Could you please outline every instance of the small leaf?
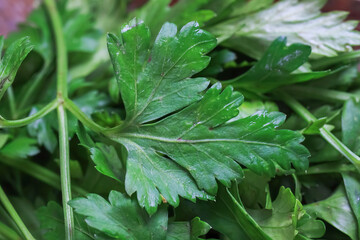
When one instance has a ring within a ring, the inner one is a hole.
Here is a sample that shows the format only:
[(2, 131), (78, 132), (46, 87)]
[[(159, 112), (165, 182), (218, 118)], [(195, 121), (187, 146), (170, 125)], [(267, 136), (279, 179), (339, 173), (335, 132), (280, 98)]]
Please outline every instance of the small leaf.
[(341, 186), (327, 199), (304, 206), (305, 210), (311, 215), (316, 217), (322, 219), (332, 225), (340, 231), (344, 233), (349, 236), (353, 240), (358, 239), (357, 234), (357, 221), (352, 211), (344, 189), (345, 188)]
[(359, 235), (360, 237), (360, 177), (359, 173), (355, 172), (354, 173), (350, 172), (343, 172), (342, 175), (346, 192), (347, 196), (349, 202), (353, 212), (357, 220), (358, 237)]
[(280, 37), (275, 40), (272, 43), (258, 62), (249, 70), (244, 74), (234, 79), (226, 81), (226, 84), (231, 84), (235, 87), (244, 88), (249, 91), (256, 91), (257, 94), (267, 92), (275, 88), (286, 85), (317, 79), (337, 72), (339, 70), (331, 71), (305, 72), (303, 73), (292, 73), (306, 63), (311, 52), (311, 47), (303, 44), (293, 44), (289, 46), (286, 45), (287, 39), (284, 37)]
[[(35, 137), (36, 137), (39, 145), (41, 146), (45, 146), (45, 147), (49, 152), (53, 153), (55, 149), (57, 146), (58, 141), (57, 140), (57, 136), (54, 131), (53, 126), (53, 122), (56, 115), (55, 114), (51, 114), (35, 121), (27, 126), (28, 131), (30, 136)], [(30, 115), (31, 115), (35, 113), (40, 109), (37, 107), (33, 107), (29, 114)]]
[(342, 139), (345, 145), (350, 149), (359, 155), (360, 155), (360, 102), (357, 102), (353, 99), (349, 99), (345, 104), (343, 109), (342, 118)]
[[(138, 240), (151, 239), (155, 240), (176, 239), (190, 239), (190, 223), (182, 223), (174, 222), (168, 226), (168, 216), (166, 208), (162, 207), (158, 212), (150, 217), (147, 214), (144, 210), (139, 208), (137, 202), (128, 198), (124, 194), (115, 191), (111, 191), (109, 197), (109, 202), (104, 199), (100, 196), (95, 194), (88, 194), (86, 198), (78, 198), (70, 201), (69, 204), (74, 208), (75, 212), (85, 216), (85, 220), (88, 225), (108, 235), (117, 239)], [(193, 237), (204, 232), (204, 226), (199, 227), (199, 223), (195, 223), (191, 225), (195, 231)], [(175, 238), (180, 236), (182, 238)]]
[(17, 137), (9, 142), (0, 150), (0, 154), (2, 154), (9, 157), (16, 158), (26, 158), (26, 157), (35, 155), (40, 152), (39, 151), (38, 147), (36, 146), (37, 142), (36, 140), (31, 138), (25, 137)]
[(310, 215), (306, 214), (301, 203), (294, 196), (289, 188), (281, 187), (277, 198), (273, 201), (271, 210), (248, 210), (250, 214), (255, 220), (272, 239), (283, 240), (294, 239), (297, 234), (305, 235), (307, 237), (311, 237), (318, 238), (323, 236), (325, 232), (325, 226), (322, 222), (311, 217)]
[[(37, 210), (37, 216), (40, 222), (41, 229), (45, 230), (45, 234), (43, 235), (46, 240), (54, 240), (65, 239), (65, 228), (64, 221), (63, 210), (60, 205), (55, 202), (50, 201), (47, 205), (42, 207)], [(95, 236), (95, 231), (89, 228), (86, 223), (84, 217), (75, 214), (75, 228), (73, 231), (73, 238), (77, 240), (91, 240), (95, 239), (94, 234)]]
[(199, 73), (199, 75), (204, 76), (210, 76), (215, 75), (222, 72), (225, 64), (233, 61), (236, 60), (236, 54), (233, 52), (229, 50), (225, 49), (222, 50), (213, 52), (208, 55), (212, 58), (208, 66), (203, 71)]
[(7, 89), (13, 82), (15, 78), (17, 72), (21, 64), (30, 51), (32, 50), (33, 46), (31, 45), (28, 37), (21, 38), (11, 44), (7, 49), (3, 57), (1, 56), (4, 38), (0, 35), (0, 101)]
[(302, 133), (305, 134), (312, 135), (321, 133), (320, 132), (320, 128), (324, 127), (324, 126), (328, 120), (327, 118), (320, 118), (315, 121), (311, 122), (303, 131), (302, 129)]

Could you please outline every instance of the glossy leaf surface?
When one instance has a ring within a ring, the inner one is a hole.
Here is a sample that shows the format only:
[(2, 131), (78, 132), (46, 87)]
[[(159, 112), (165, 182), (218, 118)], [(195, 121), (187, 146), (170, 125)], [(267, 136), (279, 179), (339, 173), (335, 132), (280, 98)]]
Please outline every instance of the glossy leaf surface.
[(28, 37), (21, 38), (11, 44), (7, 49), (4, 55), (2, 56), (3, 45), (4, 43), (4, 38), (0, 35), (0, 101), (7, 89), (10, 87), (14, 80), (19, 67), (25, 58), (32, 49), (33, 48), (30, 42)]
[[(305, 170), (308, 165), (308, 152), (300, 143), (303, 139), (300, 134), (287, 130), (274, 130), (285, 121), (285, 115), (278, 113), (259, 113), (246, 118), (228, 122), (238, 114), (238, 107), (243, 101), (242, 95), (228, 87), (222, 91), (220, 83), (212, 86), (203, 97), (198, 93), (206, 88), (208, 84), (206, 79), (200, 78), (193, 79), (189, 77), (207, 66), (209, 58), (202, 55), (214, 47), (215, 41), (211, 35), (197, 28), (194, 23), (188, 23), (177, 35), (175, 25), (165, 23), (156, 40), (153, 49), (149, 50), (149, 33), (145, 25), (134, 20), (123, 28), (121, 39), (111, 35), (109, 39), (109, 48), (127, 114), (125, 122), (118, 131), (108, 135), (111, 139), (120, 143), (125, 147), (128, 153), (126, 166), (125, 187), (129, 195), (136, 192), (140, 205), (145, 207), (149, 213), (155, 213), (158, 204), (164, 200), (174, 206), (179, 205), (179, 196), (195, 201), (196, 197), (204, 200), (213, 198), (217, 191), (217, 180), (229, 187), (231, 180), (242, 178), (243, 173), (240, 164), (259, 174), (271, 176), (275, 175), (275, 163), (286, 169), (290, 169), (292, 164), (296, 169)], [(154, 123), (148, 124), (142, 123), (159, 118), (186, 106), (186, 108)], [(139, 42), (129, 41), (137, 38)]]

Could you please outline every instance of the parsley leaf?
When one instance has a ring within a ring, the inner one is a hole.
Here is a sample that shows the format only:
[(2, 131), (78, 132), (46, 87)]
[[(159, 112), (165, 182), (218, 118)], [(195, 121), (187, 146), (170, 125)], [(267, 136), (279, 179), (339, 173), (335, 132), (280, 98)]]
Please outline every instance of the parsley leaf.
[(244, 88), (248, 91), (255, 91), (252, 89), (256, 89), (256, 93), (263, 92), (267, 92), (277, 87), (321, 78), (337, 72), (338, 70), (330, 71), (305, 72), (297, 73), (293, 73), (308, 61), (309, 56), (311, 52), (311, 47), (303, 44), (291, 44), (290, 46), (286, 46), (287, 41), (287, 37), (279, 37), (271, 44), (262, 57), (249, 71), (231, 80), (226, 81), (225, 84), (230, 84), (237, 88)]
[(19, 67), (25, 58), (32, 49), (33, 48), (30, 42), (28, 37), (21, 38), (11, 44), (7, 49), (3, 57), (1, 55), (4, 42), (4, 38), (0, 35), (0, 101), (8, 87), (12, 84), (14, 80)]
[(272, 239), (282, 240), (293, 239), (296, 237), (294, 236), (301, 237), (298, 235), (304, 235), (310, 238), (318, 238), (323, 236), (325, 232), (325, 227), (324, 223), (311, 217), (310, 215), (306, 214), (300, 201), (296, 199), (289, 188), (281, 187), (278, 196), (272, 204), (271, 210), (264, 209), (258, 210), (248, 210), (249, 213)]
[(208, 81), (204, 78), (191, 79), (190, 77), (196, 73), (202, 70), (208, 65), (210, 58), (203, 55), (213, 49), (216, 45), (216, 41), (214, 37), (208, 33), (198, 28), (197, 24), (192, 22), (184, 26), (177, 35), (177, 26), (170, 23), (165, 23), (159, 33), (153, 46), (150, 52), (150, 32), (143, 22), (134, 19), (123, 27), (121, 37), (119, 38), (112, 34), (108, 34), (108, 47), (120, 89), (121, 94), (127, 114), (126, 119), (129, 123), (144, 123), (159, 118), (184, 107), (201, 98), (199, 92), (203, 91), (208, 85)]
[[(40, 227), (44, 232), (43, 237), (47, 240), (52, 240), (65, 239), (65, 231), (64, 222), (63, 211), (62, 207), (55, 202), (51, 201), (47, 205), (42, 207), (37, 210), (36, 214), (40, 222)], [(103, 238), (99, 236), (99, 232), (93, 229), (89, 228), (83, 216), (75, 214), (76, 223), (74, 228), (73, 235), (74, 239), (79, 240), (83, 240), (104, 239), (111, 240), (108, 238)]]
[(326, 2), (326, 0), (320, 0), (316, 1), (310, 0), (283, 0), (257, 12), (237, 17), (221, 23), (208, 30), (221, 38), (229, 38), (223, 44), (246, 54), (257, 59), (261, 57), (266, 48), (279, 36), (284, 36), (288, 37), (290, 43), (302, 43), (312, 46), (312, 57), (331, 56), (336, 56), (338, 52), (346, 52), (351, 46), (360, 44), (360, 33), (354, 31), (357, 25), (357, 21), (344, 21), (348, 13), (339, 11), (326, 13), (321, 13), (320, 10)]
[(205, 234), (209, 231), (210, 226), (196, 218), (192, 220), (190, 224), (187, 222), (176, 222), (168, 223), (168, 215), (167, 210), (164, 206), (155, 214), (149, 217), (145, 211), (139, 208), (138, 204), (121, 193), (116, 191), (111, 191), (109, 195), (109, 202), (100, 196), (95, 194), (88, 194), (86, 198), (77, 198), (69, 202), (77, 214), (84, 215), (86, 223), (91, 227), (96, 229), (106, 234), (111, 237), (118, 239), (139, 240), (145, 239), (162, 240), (188, 239), (195, 240), (199, 236)]
[[(127, 115), (124, 124), (107, 136), (113, 140), (122, 144), (128, 152), (126, 165), (125, 188), (129, 195), (137, 192), (138, 201), (151, 215), (163, 200), (174, 206), (179, 205), (179, 195), (193, 201), (197, 198), (212, 200), (217, 191), (217, 180), (229, 187), (231, 180), (243, 178), (242, 169), (239, 164), (243, 165), (257, 173), (271, 176), (275, 175), (275, 164), (289, 170), (292, 164), (296, 169), (305, 170), (308, 166), (308, 151), (299, 143), (304, 139), (299, 133), (287, 130), (274, 130), (284, 122), (285, 116), (280, 113), (258, 113), (249, 117), (227, 122), (238, 115), (238, 106), (243, 102), (243, 96), (229, 87), (221, 91), (221, 84), (216, 84), (209, 89), (202, 98), (198, 93), (207, 87), (208, 81), (203, 78), (189, 78), (194, 74), (204, 69), (209, 62), (209, 57), (202, 56), (216, 45), (215, 39), (208, 33), (198, 28), (195, 23), (186, 24), (177, 35), (175, 25), (166, 23), (157, 37), (152, 49), (150, 49), (150, 34), (144, 24), (135, 19), (123, 27), (121, 37), (109, 36), (109, 50), (119, 84)], [(157, 120), (186, 106), (186, 108), (152, 124), (143, 124), (150, 121)]]
[(348, 235), (353, 240), (357, 239), (357, 223), (356, 218), (354, 214), (351, 209), (351, 207), (347, 198), (345, 190), (343, 186), (340, 186), (331, 196), (324, 200), (310, 204), (305, 206), (305, 210), (311, 215), (320, 218), (329, 223), (342, 232)]

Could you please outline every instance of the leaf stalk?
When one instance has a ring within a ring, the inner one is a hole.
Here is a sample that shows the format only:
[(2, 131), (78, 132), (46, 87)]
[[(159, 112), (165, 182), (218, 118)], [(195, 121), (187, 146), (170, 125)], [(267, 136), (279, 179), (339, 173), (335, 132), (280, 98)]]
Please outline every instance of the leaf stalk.
[(71, 191), (70, 164), (68, 130), (66, 109), (64, 107), (63, 103), (67, 96), (67, 84), (68, 66), (67, 51), (61, 18), (57, 8), (55, 0), (44, 0), (44, 3), (48, 11), (53, 28), (55, 38), (57, 55), (57, 98), (59, 103), (57, 108), (58, 116), (59, 133), (60, 163), (61, 188), (62, 190), (62, 199), (64, 215), (65, 229), (65, 239), (69, 240), (73, 239), (74, 220), (72, 208), (67, 204), (71, 199)]
[(14, 120), (8, 120), (1, 118), (0, 119), (0, 128), (13, 128), (25, 126), (45, 116), (52, 111), (58, 107), (58, 101), (59, 100), (55, 99), (40, 110), (34, 114), (28, 117), (22, 119)]
[(3, 189), (0, 184), (0, 200), (16, 224), (19, 228), (22, 233), (27, 240), (35, 240), (35, 239), (27, 228), (26, 226), (21, 219), (12, 205), (5, 193)]
[[(332, 146), (341, 154), (352, 163), (354, 164), (356, 168), (360, 171), (360, 157), (353, 152), (334, 135), (330, 131), (323, 126), (320, 130), (320, 135)], [(318, 119), (300, 103), (295, 99), (286, 93), (282, 91), (277, 91), (275, 94), (295, 112), (301, 117), (308, 123), (312, 123)]]

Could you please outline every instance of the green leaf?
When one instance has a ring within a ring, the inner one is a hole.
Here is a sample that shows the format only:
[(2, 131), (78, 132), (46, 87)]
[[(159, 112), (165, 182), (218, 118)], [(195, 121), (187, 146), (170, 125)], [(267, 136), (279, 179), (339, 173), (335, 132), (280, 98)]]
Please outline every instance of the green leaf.
[(132, 16), (135, 16), (142, 20), (150, 27), (153, 32), (158, 32), (163, 24), (168, 21), (174, 23), (178, 25), (184, 25), (190, 21), (194, 21), (198, 22), (202, 26), (207, 21), (215, 17), (216, 15), (213, 10), (206, 9), (202, 9), (210, 0), (185, 0), (179, 1), (171, 5), (172, 0), (149, 0), (146, 4), (137, 11), (133, 12)]
[(339, 230), (347, 235), (353, 240), (358, 239), (357, 226), (357, 221), (352, 211), (344, 189), (345, 188), (341, 186), (327, 199), (304, 206), (304, 209), (311, 215), (324, 220)]
[(82, 14), (81, 15), (79, 10), (75, 10), (71, 11), (66, 11), (62, 16), (64, 23), (64, 34), (68, 52), (93, 52), (97, 49), (100, 37), (101, 37), (101, 32), (94, 28), (95, 23), (93, 23), (90, 15)]
[(260, 176), (248, 170), (244, 171), (245, 175), (244, 180), (239, 183), (238, 185), (239, 191), (241, 194), (241, 200), (244, 205), (249, 208), (253, 209), (257, 209), (261, 207), (263, 208), (267, 205), (266, 203), (269, 193), (267, 190), (267, 186), (270, 180), (270, 178), (265, 176)]
[(245, 102), (238, 108), (239, 110), (239, 115), (234, 119), (240, 118), (244, 118), (252, 115), (260, 111), (265, 111), (270, 112), (279, 111), (279, 109), (277, 105), (273, 102), (268, 101), (264, 102), (262, 101), (258, 101), (254, 100), (256, 101), (249, 101)]
[(224, 187), (219, 187), (219, 193), (215, 202), (200, 202), (196, 203), (184, 202), (177, 214), (181, 214), (185, 211), (189, 211), (191, 215), (196, 215), (207, 222), (217, 231), (223, 234), (228, 238), (232, 240), (241, 239), (241, 240), (264, 239), (269, 240), (271, 239), (250, 216), (236, 197), (229, 190)]
[[(194, 204), (185, 204), (186, 210), (199, 216), (210, 224), (216, 230), (227, 236), (229, 239), (234, 240), (240, 239), (244, 240), (253, 239), (270, 239), (283, 240), (293, 239), (298, 236), (310, 238), (320, 238), (325, 232), (325, 225), (320, 221), (305, 213), (301, 204), (294, 196), (289, 189), (281, 187), (278, 196), (270, 209), (245, 209), (240, 200), (236, 199), (234, 188), (230, 191), (221, 187), (216, 202), (201, 202)], [(240, 195), (247, 194), (251, 194), (251, 192), (244, 192), (245, 188), (240, 188)], [(253, 178), (248, 180), (248, 185), (257, 184), (256, 182), (250, 182)], [(179, 210), (184, 212), (184, 209)]]
[(215, 75), (222, 72), (225, 64), (233, 61), (237, 58), (236, 57), (235, 53), (226, 49), (221, 50), (213, 52), (208, 55), (212, 58), (209, 64), (206, 69), (199, 73), (199, 75), (204, 76), (208, 76)]
[(7, 141), (9, 137), (9, 134), (4, 133), (0, 133), (0, 149), (4, 146)]
[(144, 123), (158, 118), (180, 109), (201, 98), (199, 92), (203, 91), (208, 85), (208, 81), (203, 78), (198, 78), (192, 79), (189, 77), (202, 70), (208, 65), (210, 58), (204, 55), (215, 47), (216, 43), (216, 39), (208, 33), (198, 28), (197, 24), (192, 22), (184, 26), (177, 35), (177, 26), (170, 23), (165, 23), (160, 31), (151, 50), (150, 47), (150, 32), (143, 22), (134, 19), (128, 25), (123, 26), (121, 37), (118, 37), (112, 34), (108, 34), (108, 47), (116, 75), (127, 114), (125, 119), (130, 123)]
[(192, 222), (173, 222), (169, 224), (168, 228), (168, 232), (166, 238), (166, 240), (200, 240), (203, 239), (198, 237), (207, 234), (210, 229), (211, 229), (210, 225), (205, 222), (201, 221), (200, 218), (196, 217), (195, 218), (190, 221)]
[(312, 135), (316, 134), (320, 134), (320, 128), (324, 127), (328, 119), (326, 118), (320, 118), (315, 121), (311, 122), (302, 132), (304, 134)]
[(44, 8), (38, 8), (33, 10), (31, 14), (28, 17), (27, 21), (20, 26), (20, 31), (16, 31), (12, 33), (8, 36), (7, 41), (12, 42), (22, 37), (29, 36), (32, 44), (34, 44), (34, 50), (41, 55), (45, 63), (45, 65), (49, 65), (52, 60), (54, 56), (54, 52), (52, 49), (53, 45), (51, 35), (51, 29), (50, 24), (47, 18)]
[[(50, 115), (49, 115), (37, 120), (27, 126), (28, 131), (30, 136), (35, 137), (36, 137), (39, 145), (41, 146), (45, 146), (45, 147), (48, 151), (52, 153), (54, 152), (58, 142), (57, 140), (57, 136), (55, 133), (52, 125), (53, 125), (54, 118)], [(31, 115), (35, 113), (40, 109), (37, 107), (33, 107), (29, 114), (30, 115)]]
[(350, 204), (352, 210), (357, 220), (357, 227), (358, 231), (357, 233), (359, 237), (360, 235), (360, 177), (359, 173), (345, 172), (343, 172), (342, 175), (346, 192), (348, 200)]
[(360, 155), (360, 102), (357, 102), (353, 99), (349, 99), (345, 104), (343, 109), (342, 116), (342, 139), (344, 144), (357, 154)]
[(360, 45), (360, 33), (353, 30), (357, 27), (357, 21), (344, 21), (348, 13), (338, 11), (326, 13), (321, 13), (320, 10), (326, 2), (326, 0), (306, 0), (302, 1), (296, 0), (282, 0), (260, 11), (228, 20), (208, 30), (221, 38), (231, 37), (224, 43), (224, 45), (237, 50), (254, 58), (259, 59), (273, 40), (279, 36), (287, 36), (290, 44), (295, 43), (303, 43), (311, 46), (313, 57), (326, 56), (336, 56), (338, 52), (346, 52), (351, 45)]
[(226, 81), (225, 84), (230, 84), (237, 88), (244, 88), (249, 91), (254, 91), (257, 93), (267, 92), (277, 87), (317, 79), (332, 74), (337, 71), (322, 71), (316, 72), (294, 73), (293, 72), (306, 63), (311, 52), (311, 47), (303, 44), (293, 44), (289, 46), (286, 46), (287, 39), (284, 37), (279, 37), (273, 42), (262, 57), (250, 70), (236, 78)]
[(194, 236), (194, 237), (207, 232), (208, 228), (205, 223), (196, 221), (191, 222), (191, 233), (188, 222), (187, 224), (174, 222), (168, 226), (168, 214), (166, 208), (162, 207), (158, 212), (150, 217), (147, 214), (144, 210), (139, 208), (137, 202), (128, 198), (124, 194), (115, 191), (111, 191), (109, 197), (109, 202), (104, 199), (100, 196), (95, 194), (88, 194), (86, 198), (78, 198), (70, 201), (69, 203), (74, 209), (76, 213), (85, 216), (85, 220), (88, 225), (108, 235), (117, 239), (138, 240), (148, 239), (163, 240), (177, 239), (177, 237), (182, 236), (179, 239), (190, 239), (190, 235)]
[(201, 238), (197, 238), (200, 236), (207, 234), (211, 228), (211, 226), (207, 223), (203, 221), (201, 221), (199, 217), (195, 217), (197, 218), (192, 219), (191, 224), (191, 240), (196, 240)]
[(325, 225), (320, 221), (310, 217), (310, 215), (307, 215), (303, 209), (302, 205), (294, 196), (289, 188), (281, 187), (277, 198), (273, 201), (271, 210), (261, 209), (263, 210), (247, 210), (250, 214), (261, 227), (272, 239), (283, 240), (294, 239), (298, 233), (308, 237), (320, 238), (325, 232)]
[(11, 44), (7, 49), (3, 57), (2, 54), (4, 40), (3, 36), (0, 36), (0, 101), (6, 91), (12, 84), (15, 78), (17, 72), (21, 64), (30, 51), (32, 50), (33, 46), (31, 45), (28, 37), (21, 38)]
[[(51, 201), (47, 205), (42, 207), (37, 210), (37, 216), (40, 222), (40, 226), (45, 232), (43, 236), (45, 240), (54, 240), (65, 239), (65, 230), (64, 221), (63, 210), (60, 205), (55, 202)], [(85, 240), (102, 239), (100, 238), (95, 238), (95, 230), (90, 229), (86, 223), (84, 217), (75, 214), (75, 228), (73, 231), (73, 238), (77, 240)]]
[(2, 147), (0, 151), (0, 154), (13, 158), (26, 158), (26, 157), (35, 155), (40, 152), (39, 151), (38, 147), (36, 146), (37, 142), (36, 140), (31, 138), (19, 136), (15, 138)]
[[(133, 20), (130, 25), (126, 25), (122, 31), (122, 38), (116, 38), (111, 35), (109, 39), (109, 50), (121, 89), (121, 93), (126, 109), (126, 121), (121, 127), (108, 134), (111, 139), (122, 144), (127, 150), (125, 185), (126, 191), (130, 195), (136, 192), (139, 203), (151, 214), (155, 212), (158, 206), (164, 199), (170, 204), (176, 207), (179, 203), (179, 196), (194, 201), (198, 198), (205, 200), (213, 198), (217, 191), (217, 181), (229, 187), (231, 180), (242, 178), (243, 173), (239, 164), (244, 165), (256, 173), (271, 176), (275, 175), (275, 163), (286, 169), (290, 169), (292, 165), (303, 172), (308, 166), (308, 151), (299, 143), (304, 139), (299, 133), (286, 130), (274, 130), (284, 122), (285, 116), (280, 113), (258, 113), (247, 118), (227, 122), (238, 114), (238, 107), (243, 101), (242, 95), (228, 87), (222, 91), (220, 84), (216, 84), (202, 97), (197, 93), (207, 87), (207, 80), (202, 78), (190, 79), (191, 75), (205, 68), (209, 61), (208, 57), (201, 56), (214, 46), (215, 40), (207, 33), (198, 29), (194, 23), (188, 23), (176, 36), (176, 26), (166, 23), (159, 34), (149, 57), (148, 43), (149, 33), (144, 25)], [(158, 119), (183, 107), (184, 109), (152, 124), (140, 124), (148, 121)]]

